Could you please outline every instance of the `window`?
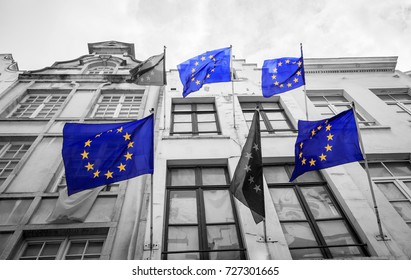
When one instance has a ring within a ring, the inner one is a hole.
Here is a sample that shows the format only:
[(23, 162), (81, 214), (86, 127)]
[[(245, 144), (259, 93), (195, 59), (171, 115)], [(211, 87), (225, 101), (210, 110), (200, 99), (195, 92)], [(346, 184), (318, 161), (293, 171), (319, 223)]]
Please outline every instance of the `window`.
[(23, 245), (19, 251), (17, 259), (24, 260), (55, 260), (59, 259), (74, 260), (98, 260), (101, 256), (106, 236), (87, 236), (83, 237), (79, 236), (65, 235), (67, 236), (57, 236), (28, 238), (24, 240)]
[(32, 199), (0, 199), (0, 225), (14, 225), (19, 224), (19, 223), (27, 211), (32, 201)]
[(288, 244), (293, 259), (313, 259), (334, 258), (357, 257), (366, 256), (365, 244), (361, 244), (351, 225), (345, 216), (341, 208), (318, 171), (309, 172), (297, 178), (295, 182), (289, 183), (289, 179), (293, 169), (293, 165), (280, 165), (278, 166), (264, 166), (264, 173), (274, 205), (280, 221), (282, 229)]
[(221, 134), (218, 122), (218, 119), (216, 110), (215, 105), (212, 101), (208, 103), (177, 103), (172, 105), (172, 125), (170, 135), (216, 135)]
[(392, 108), (406, 120), (411, 121), (411, 96), (408, 89), (396, 89), (394, 90), (372, 90), (375, 94), (389, 106)]
[(86, 74), (113, 74), (115, 69), (115, 67), (109, 66), (95, 66), (97, 67), (92, 67), (87, 70)]
[(195, 260), (202, 259), (245, 259), (245, 250), (242, 243), (232, 196), (229, 191), (229, 179), (226, 167), (204, 167), (169, 168), (167, 176), (167, 200), (165, 213), (166, 217), (165, 243), (163, 247), (162, 258), (174, 260), (179, 259), (191, 259)]
[[(411, 228), (411, 166), (410, 161), (390, 161), (373, 161), (369, 162), (369, 168), (372, 179), (376, 185), (410, 228)], [(361, 165), (365, 168), (364, 164)]]
[(0, 142), (0, 185), (4, 184), (3, 183), (11, 173), (19, 162), (23, 156), (28, 150), (31, 144), (24, 142)]
[(103, 93), (100, 97), (98, 102), (95, 107), (92, 117), (97, 118), (137, 118), (139, 109), (141, 104), (144, 91), (138, 91), (135, 93), (127, 93), (107, 94)]
[[(63, 174), (60, 178), (55, 188), (52, 189), (52, 192), (60, 192), (60, 190), (67, 188), (66, 177), (63, 172)], [(119, 191), (120, 183), (118, 182), (114, 183), (113, 183), (106, 185), (102, 191), (103, 192), (117, 192)]]
[(240, 102), (244, 116), (246, 120), (248, 127), (250, 127), (256, 107), (258, 106), (260, 110), (260, 129), (262, 133), (277, 134), (295, 132), (296, 131), (281, 106), (279, 102)]
[[(336, 115), (341, 112), (349, 109), (352, 107), (351, 102), (346, 99), (342, 94), (325, 94), (319, 95), (308, 95), (308, 97), (320, 113), (325, 118), (329, 118)], [(358, 107), (357, 110), (357, 114), (356, 114), (358, 121), (360, 127), (369, 126), (375, 126), (377, 122), (370, 120), (366, 119), (364, 115), (358, 112)]]
[(52, 94), (48, 93), (43, 93), (39, 94), (29, 93), (24, 98), (18, 105), (14, 111), (8, 117), (17, 118), (30, 118), (47, 119), (53, 117), (67, 98), (67, 94), (63, 94), (55, 93)]

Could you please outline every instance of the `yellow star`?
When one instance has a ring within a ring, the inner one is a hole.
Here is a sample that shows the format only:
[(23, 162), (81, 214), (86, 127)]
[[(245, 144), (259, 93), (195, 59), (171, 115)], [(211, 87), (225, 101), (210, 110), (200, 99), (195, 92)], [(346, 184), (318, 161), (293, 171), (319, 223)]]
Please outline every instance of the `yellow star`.
[(210, 74), (207, 74), (206, 78), (210, 78)]
[(91, 140), (87, 140), (89, 141), (86, 141), (84, 147), (87, 147), (88, 146), (89, 148), (92, 141)]
[(127, 154), (123, 156), (126, 157), (126, 161), (133, 158), (132, 157), (133, 154), (132, 154), (128, 152), (127, 153)]
[(199, 79), (198, 81), (197, 79), (196, 84), (199, 85), (200, 83)]
[(213, 72), (214, 72), (215, 69), (214, 68), (210, 71)]
[(304, 165), (306, 164), (306, 158), (303, 158), (301, 162), (303, 166)]
[(107, 132), (110, 133), (108, 132), (112, 132), (112, 130), (108, 130)]
[(293, 85), (290, 83), (288, 83), (287, 86), (290, 87)]
[(298, 82), (298, 78), (294, 78), (294, 80), (293, 80), (296, 84)]
[(326, 131), (329, 131), (330, 130), (332, 126), (329, 124), (326, 126)]
[(213, 55), (210, 55), (209, 58), (212, 59), (213, 57)]
[(276, 75), (272, 75), (272, 78), (273, 80), (276, 79)]
[(291, 61), (287, 59), (285, 62), (287, 63), (285, 64), (289, 64), (290, 62)]
[(82, 154), (81, 153), (82, 159), (88, 158), (88, 154), (90, 154), (84, 150)]
[(117, 129), (117, 133), (121, 133), (123, 131), (123, 127), (119, 127), (121, 128)]
[(303, 142), (300, 143), (300, 148), (302, 149), (303, 146)]
[(274, 68), (273, 71), (275, 73), (277, 73), (277, 68)]
[(319, 130), (321, 130), (322, 126), (321, 125), (316, 128)]
[(327, 156), (322, 153), (319, 157), (321, 160), (321, 161), (325, 161)]
[(125, 164), (124, 166), (121, 162), (119, 166), (116, 167), (119, 168), (120, 173), (122, 171), (126, 171), (125, 167), (127, 166)]
[(94, 164), (92, 164), (88, 162), (88, 163), (85, 167), (87, 168), (87, 172), (88, 171), (95, 169), (93, 168)]
[(102, 133), (98, 134), (94, 137), (96, 138), (100, 137), (102, 134)]
[(317, 132), (313, 129), (311, 132), (311, 133), (313, 137), (316, 133)]
[(190, 80), (195, 81), (195, 78), (194, 77)]
[(327, 135), (328, 141), (333, 140), (333, 138), (334, 134), (333, 136), (330, 132), (328, 136)]
[(103, 174), (106, 176), (106, 179), (113, 178), (112, 174), (113, 176), (113, 172), (110, 172), (108, 169), (107, 173)]
[(196, 72), (195, 71), (195, 68), (192, 68), (192, 73)]
[(125, 142), (127, 140), (131, 140), (130, 137), (131, 135), (126, 132), (126, 134), (122, 136), (125, 138)]
[(315, 164), (316, 160), (312, 159), (309, 161), (310, 165), (311, 166), (315, 166)]
[(300, 67), (302, 63), (300, 60), (297, 64), (298, 64), (298, 67)]
[(283, 88), (283, 84), (280, 84), (280, 88)]
[(99, 170), (95, 170), (97, 171), (92, 174), (94, 174), (94, 178), (99, 177), (100, 171)]
[(195, 64), (195, 66), (198, 66), (199, 64), (200, 63), (196, 61)]
[(275, 83), (274, 81), (274, 85), (278, 86), (279, 84), (279, 82), (277, 80)]
[(129, 142), (127, 148), (129, 148), (133, 147), (134, 142)]
[(299, 154), (299, 158), (302, 158), (303, 154), (303, 152), (300, 152)]
[(301, 71), (297, 71), (297, 73), (296, 73), (299, 77), (301, 75)]
[(201, 57), (201, 60), (204, 61), (206, 59), (203, 55), (203, 57)]
[(282, 66), (282, 62), (279, 62), (278, 65), (279, 67)]
[(332, 145), (331, 147), (328, 143), (327, 146), (325, 146), (326, 151), (329, 152), (327, 151), (332, 151)]

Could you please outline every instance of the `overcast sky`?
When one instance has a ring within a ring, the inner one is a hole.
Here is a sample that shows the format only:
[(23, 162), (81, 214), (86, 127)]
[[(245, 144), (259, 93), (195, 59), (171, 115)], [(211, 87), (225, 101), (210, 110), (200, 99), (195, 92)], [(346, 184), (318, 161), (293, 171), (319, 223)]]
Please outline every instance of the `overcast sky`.
[(233, 55), (261, 66), (264, 60), (284, 56), (299, 56), (299, 42), (303, 43), (305, 57), (394, 56), (398, 56), (397, 69), (404, 71), (411, 70), (411, 0), (377, 1), (373, 0), (176, 0), (13, 0), (0, 0), (0, 53), (11, 53), (18, 63), (20, 70), (34, 70), (49, 66), (56, 61), (70, 60), (88, 53), (87, 43), (114, 40), (135, 44), (136, 58), (142, 60), (162, 52), (163, 46), (167, 46), (167, 69), (176, 68), (177, 64), (206, 51), (233, 45)]

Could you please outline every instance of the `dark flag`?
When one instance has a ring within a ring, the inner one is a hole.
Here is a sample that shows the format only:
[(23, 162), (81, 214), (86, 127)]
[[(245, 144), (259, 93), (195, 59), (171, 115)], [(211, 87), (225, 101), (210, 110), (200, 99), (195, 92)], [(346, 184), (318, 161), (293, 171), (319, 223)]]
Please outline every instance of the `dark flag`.
[(278, 58), (270, 60), (265, 60), (262, 69), (262, 90), (263, 96), (267, 98), (272, 96), (278, 94), (297, 88), (305, 84), (304, 68), (302, 55), (300, 58), (292, 57), (288, 57)]
[(263, 186), (263, 172), (261, 146), (259, 112), (256, 110), (254, 114), (253, 119), (246, 142), (243, 148), (241, 157), (235, 171), (230, 187), (231, 193), (240, 201), (249, 208), (256, 223), (257, 224), (265, 219), (264, 193)]
[(180, 79), (183, 85), (183, 97), (186, 97), (189, 93), (197, 91), (205, 84), (231, 81), (230, 62), (230, 48), (224, 48), (207, 52), (192, 58), (178, 65), (177, 66), (179, 73)]
[(154, 133), (154, 117), (151, 115), (140, 120), (123, 123), (101, 124), (83, 124), (69, 123), (65, 124), (63, 131), (63, 147), (62, 152), (65, 169), (68, 192), (69, 195), (89, 189), (128, 179), (144, 174), (153, 174), (154, 168), (154, 153), (153, 149)]
[(310, 121), (298, 120), (298, 135), (295, 146), (295, 166), (290, 182), (305, 172), (322, 169), (347, 163), (363, 160), (363, 156), (360, 148), (357, 128), (353, 109), (349, 109), (331, 118), (317, 121)]
[(165, 65), (164, 61), (165, 59), (165, 53), (153, 56), (144, 61), (134, 68), (130, 70), (131, 78), (130, 80), (127, 80), (127, 82), (131, 82), (140, 85), (154, 85), (161, 86), (166, 84), (166, 80)]

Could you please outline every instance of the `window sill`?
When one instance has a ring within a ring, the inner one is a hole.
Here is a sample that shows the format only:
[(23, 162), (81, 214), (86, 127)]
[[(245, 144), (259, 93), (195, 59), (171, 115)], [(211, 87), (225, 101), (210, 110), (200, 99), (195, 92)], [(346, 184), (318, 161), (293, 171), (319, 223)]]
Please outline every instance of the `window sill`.
[(297, 137), (298, 133), (284, 133), (282, 134), (267, 134), (265, 135), (261, 134), (261, 138), (269, 138), (286, 137)]
[(27, 121), (31, 121), (44, 122), (48, 122), (51, 118), (51, 117), (49, 118), (1, 118), (0, 121), (6, 122), (11, 121), (16, 121), (20, 122)]
[(209, 139), (230, 139), (230, 137), (229, 136), (219, 135), (194, 135), (196, 136), (190, 135), (184, 136), (178, 135), (180, 136), (176, 136), (170, 135), (172, 136), (164, 136), (163, 135), (162, 140), (190, 140)]
[(378, 129), (389, 130), (392, 128), (389, 126), (375, 125), (377, 126), (368, 126), (360, 127), (360, 130), (365, 130), (376, 129), (380, 130)]

